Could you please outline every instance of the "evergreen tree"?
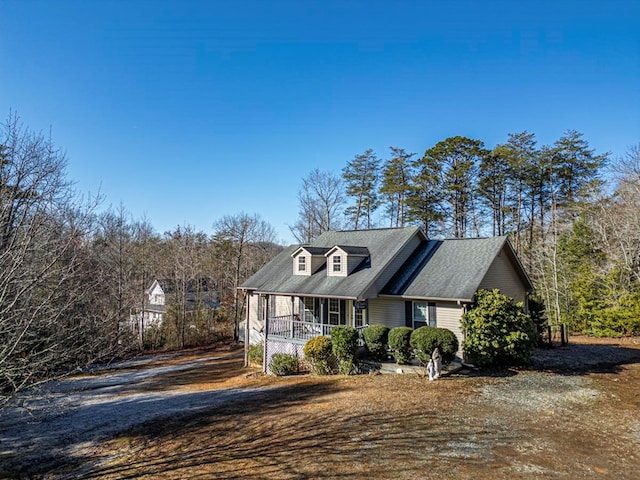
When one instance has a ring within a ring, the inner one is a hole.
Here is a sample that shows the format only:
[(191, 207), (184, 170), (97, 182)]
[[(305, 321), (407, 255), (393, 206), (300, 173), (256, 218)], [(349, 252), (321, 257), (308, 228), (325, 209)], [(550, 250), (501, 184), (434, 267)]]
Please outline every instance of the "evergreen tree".
[[(475, 216), (476, 210), (476, 189), (475, 185), (480, 158), (488, 154), (484, 147), (483, 142), (465, 137), (457, 136), (442, 141), (426, 151), (420, 164), (423, 168), (419, 175), (426, 173), (423, 179), (428, 181), (432, 178), (438, 178), (438, 183), (430, 187), (436, 191), (435, 198), (439, 199), (447, 234), (457, 238), (467, 237), (472, 226), (477, 236), (479, 232), (478, 221)], [(428, 186), (423, 180), (420, 188), (424, 193)]]
[(509, 182), (508, 169), (502, 151), (502, 147), (498, 146), (491, 153), (482, 157), (479, 168), (478, 196), (490, 212), (492, 235), (503, 235), (506, 231), (506, 199), (508, 180)]
[(414, 174), (406, 200), (407, 206), (407, 220), (422, 227), (427, 237), (431, 238), (441, 233), (440, 225), (444, 217), (442, 206), (442, 183), (442, 165), (435, 157), (426, 155), (412, 163)]
[(577, 201), (584, 199), (587, 187), (592, 186), (594, 182), (598, 182), (600, 172), (607, 162), (608, 154), (596, 155), (594, 150), (589, 148), (588, 142), (584, 140), (582, 134), (574, 130), (568, 130), (559, 140), (554, 143), (553, 150), (555, 175), (557, 179), (556, 185), (559, 193), (557, 199), (560, 206), (569, 207)]
[(386, 161), (384, 166), (380, 193), (386, 198), (387, 210), (391, 227), (404, 227), (406, 223), (407, 213), (407, 203), (411, 190), (411, 181), (412, 177), (411, 162), (414, 153), (407, 153), (404, 148), (390, 147), (391, 153), (391, 158)]
[(362, 154), (356, 155), (352, 161), (348, 162), (342, 173), (342, 177), (345, 183), (346, 190), (346, 194), (354, 200), (354, 205), (349, 206), (346, 210), (345, 213), (353, 225), (354, 229), (358, 230), (361, 224), (361, 218), (364, 217), (365, 223), (367, 229), (372, 228), (372, 214), (377, 209), (380, 204), (378, 197), (379, 172), (380, 160), (370, 148)]

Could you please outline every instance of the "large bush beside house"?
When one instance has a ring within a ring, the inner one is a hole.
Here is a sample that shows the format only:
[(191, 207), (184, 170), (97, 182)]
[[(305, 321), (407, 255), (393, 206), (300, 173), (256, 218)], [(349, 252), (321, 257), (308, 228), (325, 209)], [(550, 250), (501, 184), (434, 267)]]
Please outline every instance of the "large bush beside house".
[(388, 345), (393, 354), (397, 364), (402, 365), (410, 364), (412, 353), (410, 339), (413, 329), (409, 327), (395, 327), (390, 330), (388, 334)]
[(355, 328), (348, 326), (341, 325), (332, 328), (331, 333), (332, 350), (338, 361), (338, 369), (339, 373), (347, 375), (355, 372), (355, 361), (358, 344), (358, 333)]
[(537, 334), (535, 326), (529, 315), (524, 312), (522, 304), (517, 304), (510, 298), (502, 294), (497, 290), (479, 290), (474, 297), (474, 307), (462, 316), (462, 327), (466, 338), (462, 346), (472, 362), (480, 366), (493, 365), (502, 365), (525, 364), (530, 363), (531, 355), (537, 343)]
[(304, 357), (313, 373), (320, 375), (326, 375), (333, 374), (336, 369), (336, 359), (333, 353), (332, 342), (330, 338), (326, 336), (317, 336), (319, 337), (314, 337), (307, 341), (303, 348)]
[(362, 332), (365, 344), (369, 353), (370, 359), (376, 361), (381, 361), (385, 359), (387, 354), (387, 348), (389, 328), (387, 326), (379, 324), (375, 324), (364, 328)]
[(443, 365), (447, 365), (454, 359), (459, 346), (458, 341), (454, 333), (446, 329), (427, 326), (423, 326), (413, 331), (410, 338), (410, 343), (414, 353), (420, 362), (424, 365), (428, 363), (435, 348), (439, 349), (442, 359)]

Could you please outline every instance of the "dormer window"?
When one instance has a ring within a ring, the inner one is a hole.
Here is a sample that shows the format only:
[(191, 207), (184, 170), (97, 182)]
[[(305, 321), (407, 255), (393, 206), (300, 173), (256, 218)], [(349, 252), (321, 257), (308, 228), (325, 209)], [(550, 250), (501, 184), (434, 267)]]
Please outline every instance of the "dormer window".
[(370, 266), (370, 264), (365, 264), (369, 257), (369, 250), (365, 247), (336, 245), (327, 251), (325, 255), (327, 262), (327, 276), (345, 277), (351, 275), (358, 267), (366, 268), (366, 265)]
[(326, 264), (325, 254), (329, 249), (325, 247), (301, 246), (291, 254), (293, 260), (292, 265), (294, 275), (309, 276), (313, 275)]
[(341, 272), (341, 256), (339, 255), (335, 255), (331, 258), (333, 258), (332, 263), (333, 272)]

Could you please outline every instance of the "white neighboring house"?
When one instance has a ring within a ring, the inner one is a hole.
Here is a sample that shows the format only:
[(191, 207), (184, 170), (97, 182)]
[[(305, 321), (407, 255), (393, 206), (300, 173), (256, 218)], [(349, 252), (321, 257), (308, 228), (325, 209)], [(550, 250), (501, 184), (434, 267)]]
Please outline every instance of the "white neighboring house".
[[(138, 332), (153, 327), (159, 327), (162, 323), (166, 312), (169, 305), (175, 301), (176, 289), (176, 285), (175, 281), (167, 279), (155, 279), (149, 288), (145, 290), (145, 294), (143, 307), (136, 313), (130, 314), (130, 325), (133, 330)], [(208, 279), (201, 279), (199, 280), (189, 280), (185, 287), (185, 301), (187, 313), (195, 309), (198, 299), (205, 307), (214, 308), (219, 306), (215, 289), (210, 288)]]

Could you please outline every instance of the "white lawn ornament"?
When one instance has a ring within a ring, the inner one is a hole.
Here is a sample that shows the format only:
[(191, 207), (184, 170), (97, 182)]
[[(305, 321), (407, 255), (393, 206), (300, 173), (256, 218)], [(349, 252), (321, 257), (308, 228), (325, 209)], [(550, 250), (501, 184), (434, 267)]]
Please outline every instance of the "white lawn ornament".
[(427, 372), (429, 377), (429, 381), (433, 381), (435, 378), (435, 365), (433, 359), (430, 359), (427, 366)]
[(436, 347), (432, 355), (432, 358), (434, 362), (434, 366), (435, 372), (434, 376), (436, 379), (440, 377), (442, 366), (442, 359), (438, 348)]

